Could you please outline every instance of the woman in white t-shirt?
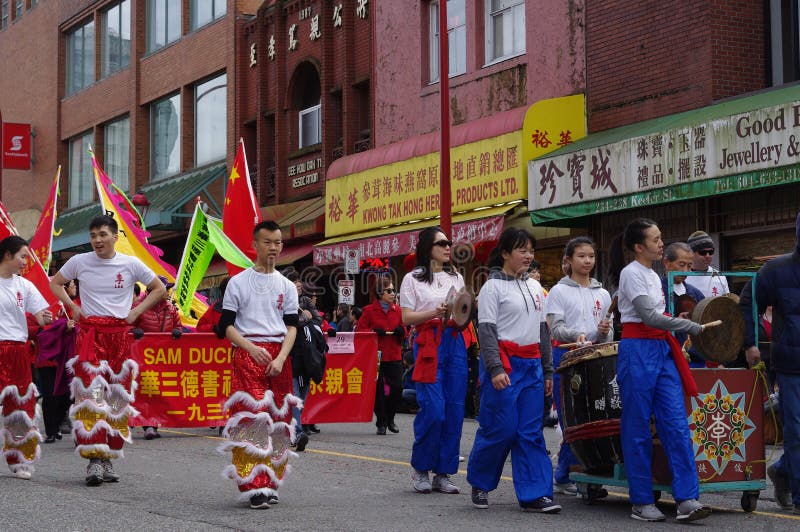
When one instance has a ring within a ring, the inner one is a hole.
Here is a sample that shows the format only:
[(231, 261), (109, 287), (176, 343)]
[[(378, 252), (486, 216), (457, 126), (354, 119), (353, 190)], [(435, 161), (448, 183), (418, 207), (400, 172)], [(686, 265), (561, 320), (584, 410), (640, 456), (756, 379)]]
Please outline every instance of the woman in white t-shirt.
[[(589, 237), (581, 236), (570, 240), (565, 247), (564, 258), (564, 269), (569, 272), (550, 291), (545, 303), (545, 310), (548, 324), (554, 344), (553, 353), (553, 367), (558, 368), (561, 357), (565, 351), (556, 344), (581, 342), (602, 343), (612, 341), (611, 323), (605, 318), (611, 303), (611, 298), (600, 282), (591, 277), (596, 262), (594, 242)], [(570, 466), (579, 464), (568, 444), (562, 440), (558, 455), (558, 462), (554, 475), (554, 490), (558, 493), (576, 495), (577, 486), (569, 480)], [(553, 394), (559, 421), (563, 425), (559, 387), (560, 383), (559, 375), (555, 372), (553, 380)]]
[(27, 341), (28, 337), (26, 313), (32, 313), (41, 327), (52, 322), (52, 314), (47, 310), (48, 304), (33, 284), (18, 274), (28, 259), (29, 251), (27, 242), (19, 236), (10, 236), (0, 241), (0, 327), (0, 403), (3, 409), (3, 454), (10, 469), (16, 478), (30, 479), (34, 470), (33, 462), (38, 458), (40, 451), (39, 442), (42, 438), (38, 430), (35, 409), (38, 392), (32, 381), (31, 366)]
[[(689, 395), (698, 394), (679, 344), (668, 331), (682, 331), (696, 336), (704, 327), (689, 320), (664, 316), (665, 299), (660, 278), (652, 269), (652, 264), (662, 258), (663, 246), (660, 230), (652, 220), (641, 218), (628, 223), (623, 234), (614, 241), (610, 251), (610, 276), (618, 281), (618, 303), (623, 330), (618, 350), (617, 378), (622, 402), (621, 437), (633, 519), (648, 521), (663, 521), (665, 517), (654, 504), (652, 481), (652, 438), (649, 420), (654, 417), (658, 435), (666, 454), (672, 475), (673, 496), (677, 504), (677, 521), (692, 521), (708, 517), (712, 510), (698, 502), (699, 483), (684, 405), (684, 388)], [(635, 260), (624, 267), (623, 246), (635, 254)]]
[[(414, 423), (415, 440), (413, 446), (411, 464), (414, 469), (412, 477), (414, 490), (420, 493), (429, 493), (433, 490), (451, 494), (460, 493), (448, 476), (458, 471), (460, 441), (463, 421), (468, 369), (465, 344), (459, 331), (443, 321), (447, 313), (446, 298), (451, 288), (457, 290), (464, 288), (464, 279), (454, 269), (450, 261), (452, 243), (438, 226), (420, 231), (416, 251), (416, 267), (403, 278), (399, 295), (403, 325), (414, 325), (417, 332), (414, 344), (415, 364), (412, 378), (415, 382), (419, 407)], [(428, 477), (431, 470), (434, 474), (433, 481)]]

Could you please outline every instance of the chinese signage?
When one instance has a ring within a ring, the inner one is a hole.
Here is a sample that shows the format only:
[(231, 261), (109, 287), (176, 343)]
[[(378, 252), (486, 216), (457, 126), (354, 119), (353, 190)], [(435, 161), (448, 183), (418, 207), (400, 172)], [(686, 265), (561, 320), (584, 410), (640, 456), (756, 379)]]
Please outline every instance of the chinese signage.
[[(585, 135), (584, 100), (581, 95), (538, 102), (527, 110), (518, 130), (451, 148), (451, 169), (452, 211), (455, 213), (526, 198), (527, 185), (527, 160), (556, 149)], [(326, 184), (326, 236), (331, 237), (404, 222), (434, 217), (440, 214), (439, 151), (405, 159), (328, 180)], [(399, 254), (393, 251), (382, 255)]]
[(30, 170), (31, 164), (31, 125), (5, 122), (2, 125), (2, 167), (5, 169), (26, 170)]
[(320, 178), (319, 171), (323, 169), (322, 158), (316, 158), (291, 165), (287, 168), (287, 174), (292, 180), (292, 188), (300, 188), (304, 186), (318, 182)]
[[(531, 211), (551, 209), (587, 202), (594, 202), (586, 214), (599, 212), (597, 206), (607, 201), (609, 210), (618, 210), (646, 203), (672, 201), (683, 198), (680, 191), (670, 192), (673, 187), (682, 187), (683, 192), (703, 191), (709, 187), (695, 187), (696, 183), (706, 183), (710, 180), (757, 171), (766, 171), (800, 162), (800, 103), (790, 103), (754, 110), (718, 119), (678, 127), (635, 138), (560, 155), (545, 157), (529, 162), (529, 207)], [(723, 188), (731, 183), (718, 181)]]
[[(326, 367), (323, 379), (319, 384), (310, 382), (301, 421), (306, 424), (327, 423), (368, 422), (372, 421), (376, 386), (378, 360), (377, 334), (371, 333), (346, 333), (338, 343), (338, 337), (326, 337), (331, 348), (326, 357)], [(350, 349), (347, 353), (341, 352)]]
[[(362, 259), (403, 255), (415, 252), (419, 230), (415, 230), (339, 243), (314, 247), (314, 264), (318, 266), (323, 265), (344, 263), (349, 252), (357, 251)], [(504, 216), (491, 216), (482, 219), (453, 224), (452, 229), (452, 239), (455, 244), (465, 244), (497, 240), (503, 229)]]
[(132, 357), (139, 365), (138, 388), (134, 405), (141, 415), (132, 419), (131, 424), (137, 426), (190, 427), (219, 426), (226, 424), (227, 416), (223, 411), (223, 406), (231, 392), (232, 364), (232, 348), (229, 341), (210, 333), (187, 333), (177, 340), (167, 333), (145, 334), (142, 339), (132, 342)]

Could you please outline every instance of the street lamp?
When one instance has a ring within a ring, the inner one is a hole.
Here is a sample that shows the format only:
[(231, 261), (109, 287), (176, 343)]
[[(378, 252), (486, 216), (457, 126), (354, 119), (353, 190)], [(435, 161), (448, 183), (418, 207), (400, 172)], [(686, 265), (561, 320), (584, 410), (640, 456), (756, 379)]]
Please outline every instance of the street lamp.
[(142, 224), (143, 224), (148, 212), (150, 207), (150, 203), (148, 199), (144, 193), (140, 189), (131, 199), (132, 203), (136, 208), (139, 212), (141, 216)]

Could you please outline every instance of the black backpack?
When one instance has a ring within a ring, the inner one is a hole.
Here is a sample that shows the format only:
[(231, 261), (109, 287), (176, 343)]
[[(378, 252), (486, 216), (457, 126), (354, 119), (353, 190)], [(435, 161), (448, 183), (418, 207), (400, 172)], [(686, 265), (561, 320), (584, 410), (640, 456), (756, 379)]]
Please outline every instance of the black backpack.
[(303, 326), (299, 326), (297, 330), (297, 336), (291, 352), (293, 373), (301, 380), (306, 378), (318, 384), (323, 380), (326, 364), (326, 354), (328, 350), (326, 338), (319, 326), (309, 322)]

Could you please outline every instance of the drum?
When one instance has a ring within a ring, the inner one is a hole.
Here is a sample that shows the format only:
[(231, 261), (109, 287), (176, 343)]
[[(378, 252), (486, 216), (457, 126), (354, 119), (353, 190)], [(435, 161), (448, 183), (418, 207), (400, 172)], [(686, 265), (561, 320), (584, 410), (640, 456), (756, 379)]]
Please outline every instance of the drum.
[(744, 343), (745, 325), (742, 313), (736, 301), (729, 297), (720, 296), (702, 299), (692, 311), (692, 321), (703, 324), (718, 320), (722, 320), (722, 325), (708, 328), (698, 335), (691, 338), (693, 347), (704, 359), (719, 363), (723, 363), (735, 361)]
[(621, 399), (616, 377), (618, 342), (613, 342), (582, 347), (565, 353), (557, 370), (560, 375), (560, 392), (563, 423), (564, 438), (581, 464), (588, 470), (593, 470), (622, 462), (622, 450), (620, 438)]

